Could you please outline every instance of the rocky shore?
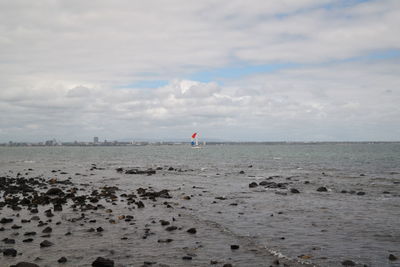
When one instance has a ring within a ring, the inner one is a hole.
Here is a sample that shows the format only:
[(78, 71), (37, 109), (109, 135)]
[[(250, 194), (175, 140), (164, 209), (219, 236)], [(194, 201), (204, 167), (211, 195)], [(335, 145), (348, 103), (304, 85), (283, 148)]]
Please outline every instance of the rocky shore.
[[(17, 173), (11, 170), (0, 178), (0, 252), (0, 266), (30, 267), (43, 266), (89, 266), (100, 267), (123, 266), (255, 266), (262, 262), (269, 266), (296, 266), (300, 263), (277, 257), (257, 247), (250, 241), (239, 240), (222, 229), (214, 225), (205, 226), (180, 213), (186, 209), (184, 202), (195, 201), (192, 195), (167, 188), (118, 186), (118, 179), (107, 180), (108, 176), (102, 176), (103, 184), (93, 177), (105, 170), (93, 163), (85, 172), (71, 174), (66, 170), (42, 170), (40, 174), (32, 168), (24, 169)], [(165, 166), (152, 169), (130, 168), (118, 168), (111, 171), (119, 175), (144, 177), (157, 174), (164, 175), (169, 172), (178, 172), (183, 173), (192, 171)]]

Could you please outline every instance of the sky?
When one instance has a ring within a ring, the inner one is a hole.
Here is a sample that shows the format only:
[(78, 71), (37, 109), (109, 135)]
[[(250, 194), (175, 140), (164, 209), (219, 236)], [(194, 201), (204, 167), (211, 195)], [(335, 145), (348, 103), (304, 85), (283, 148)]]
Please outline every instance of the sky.
[(95, 135), (101, 140), (161, 140), (190, 139), (192, 132), (198, 132), (203, 139), (233, 141), (400, 141), (400, 0), (281, 0), (277, 1), (255, 0), (195, 0), (97, 1), (60, 0), (14, 1), (0, 0), (0, 142), (17, 141), (37, 142), (54, 138), (61, 141), (92, 140)]

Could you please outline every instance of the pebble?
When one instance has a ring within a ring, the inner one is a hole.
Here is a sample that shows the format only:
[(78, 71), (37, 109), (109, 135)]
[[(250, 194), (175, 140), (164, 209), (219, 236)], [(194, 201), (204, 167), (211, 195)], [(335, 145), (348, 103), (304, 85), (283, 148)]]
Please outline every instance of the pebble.
[(326, 187), (320, 187), (316, 190), (319, 192), (327, 192), (328, 191)]
[(65, 257), (60, 257), (62, 258), (58, 259), (58, 263), (63, 263), (67, 262), (67, 258)]
[(388, 258), (389, 260), (394, 261), (398, 259), (395, 255), (391, 254), (390, 254)]
[(239, 245), (232, 245), (229, 247), (233, 250), (235, 250), (239, 249)]
[(355, 266), (356, 265), (353, 261), (349, 260), (344, 260), (346, 261), (342, 261), (341, 264), (344, 266)]
[(255, 182), (253, 182), (249, 184), (249, 188), (253, 188), (258, 186), (259, 185)]
[(12, 218), (2, 218), (0, 221), (0, 223), (4, 224), (6, 223), (10, 223), (15, 220)]
[(16, 257), (17, 254), (17, 250), (13, 249), (14, 248), (11, 248), (3, 250), (3, 255), (5, 256), (9, 256)]
[(10, 267), (38, 267), (40, 266), (33, 263), (25, 262), (20, 262), (15, 265), (11, 265)]
[(179, 229), (175, 226), (170, 226), (165, 229), (168, 231), (173, 231), (177, 229)]
[(114, 261), (112, 260), (100, 257), (99, 257), (92, 263), (92, 267), (114, 267)]
[(197, 232), (196, 228), (191, 228), (187, 230), (188, 233), (195, 234)]
[(294, 188), (293, 187), (290, 191), (292, 192), (290, 193), (300, 193), (300, 191), (298, 189)]
[(44, 240), (44, 241), (40, 243), (40, 247), (49, 247), (55, 244), (53, 244), (53, 243), (47, 240)]

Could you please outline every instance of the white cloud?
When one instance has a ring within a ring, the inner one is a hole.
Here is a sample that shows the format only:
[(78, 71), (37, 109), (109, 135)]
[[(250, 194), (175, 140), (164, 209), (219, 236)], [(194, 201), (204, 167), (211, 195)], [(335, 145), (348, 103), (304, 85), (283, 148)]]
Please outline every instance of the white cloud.
[[(0, 142), (13, 138), (37, 140), (49, 135), (69, 140), (97, 136), (99, 129), (109, 138), (173, 136), (184, 136), (195, 126), (211, 136), (222, 135), (229, 139), (283, 140), (288, 139), (360, 139), (372, 138), (390, 140), (398, 138), (400, 111), (397, 104), (400, 100), (398, 59), (353, 60), (373, 52), (400, 49), (400, 4), (397, 0), (371, 1), (345, 7), (336, 7), (338, 1), (325, 0), (239, 1), (186, 1), (174, 0), (167, 3), (153, 0), (141, 2), (123, 1), (99, 1), (95, 3), (78, 1), (9, 1), (0, 3), (0, 110), (4, 115), (0, 117)], [(224, 80), (224, 84), (213, 81), (202, 82), (187, 78), (196, 72), (204, 72), (236, 64), (272, 64), (278, 62), (298, 63), (290, 69)], [(151, 79), (171, 81), (166, 85), (155, 88), (137, 88), (127, 85)], [(322, 7), (331, 4), (330, 10)], [(356, 126), (359, 131), (350, 131)]]

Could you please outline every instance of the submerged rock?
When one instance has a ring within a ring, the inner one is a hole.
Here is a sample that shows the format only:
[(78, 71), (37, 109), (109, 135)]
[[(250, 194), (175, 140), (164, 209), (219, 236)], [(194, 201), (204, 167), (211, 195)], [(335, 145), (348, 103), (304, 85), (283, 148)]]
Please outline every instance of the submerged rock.
[(350, 260), (344, 260), (346, 261), (342, 261), (341, 264), (344, 266), (355, 266), (356, 265), (355, 262), (354, 262)]
[(187, 230), (188, 233), (195, 234), (197, 232), (196, 228), (191, 228)]
[(58, 260), (59, 263), (63, 263), (67, 262), (67, 258), (66, 257), (62, 257), (59, 259)]
[(39, 267), (39, 265), (33, 263), (25, 262), (20, 262), (15, 265), (11, 265), (10, 267)]
[(40, 247), (49, 247), (55, 244), (53, 244), (53, 243), (47, 240), (44, 240), (44, 241), (40, 243)]
[(3, 255), (5, 256), (9, 256), (16, 257), (17, 254), (17, 250), (13, 249), (14, 248), (11, 248), (3, 250)]
[(253, 182), (249, 184), (249, 188), (253, 188), (258, 186), (259, 185), (255, 182)]
[(103, 257), (98, 257), (92, 264), (93, 267), (114, 267), (114, 261), (109, 259), (101, 258)]
[(319, 192), (327, 192), (328, 191), (326, 187), (320, 187), (316, 190)]
[(389, 260), (394, 261), (398, 259), (395, 255), (391, 254), (390, 254), (388, 258)]

